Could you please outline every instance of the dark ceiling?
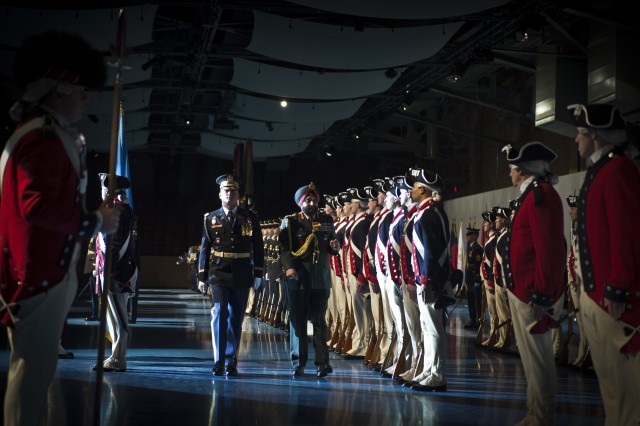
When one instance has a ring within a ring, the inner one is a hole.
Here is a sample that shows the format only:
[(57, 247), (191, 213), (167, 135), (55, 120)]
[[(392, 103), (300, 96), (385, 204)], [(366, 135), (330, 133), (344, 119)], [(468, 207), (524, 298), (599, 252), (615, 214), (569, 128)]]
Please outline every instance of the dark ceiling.
[[(409, 1), (356, 0), (226, 1), (111, 1), (41, 2), (4, 0), (5, 10), (0, 12), (0, 51), (5, 65), (0, 71), (6, 93), (11, 99), (18, 95), (12, 85), (9, 64), (22, 36), (55, 24), (89, 35), (106, 53), (113, 43), (118, 9), (123, 8), (127, 22), (128, 55), (124, 63), (132, 68), (123, 72), (125, 127), (132, 154), (149, 155), (156, 161), (173, 162), (192, 155), (231, 160), (235, 145), (251, 140), (256, 162), (268, 164), (261, 171), (284, 169), (293, 161), (308, 165), (307, 171), (328, 170), (341, 176), (362, 176), (362, 182), (344, 183), (350, 178), (337, 178), (326, 186), (339, 191), (341, 186), (365, 185), (368, 178), (401, 172), (414, 164), (434, 169), (462, 188), (461, 196), (507, 185), (497, 160), (500, 147), (540, 139), (565, 155), (559, 173), (573, 172), (580, 168), (570, 136), (559, 122), (567, 103), (596, 99), (592, 88), (598, 67), (597, 28), (611, 29), (614, 39), (603, 44), (619, 56), (607, 59), (602, 67), (618, 66), (614, 76), (620, 90), (631, 87), (631, 101), (619, 94), (605, 98), (617, 102), (630, 123), (639, 123), (638, 77), (620, 77), (633, 63), (620, 61), (620, 34), (629, 34), (637, 41), (638, 31), (624, 1), (467, 0)], [(91, 148), (98, 152), (108, 151), (111, 97), (107, 91), (91, 101), (95, 111), (80, 126)], [(541, 119), (540, 106), (546, 97), (557, 100), (557, 116)], [(582, 63), (585, 69), (574, 79), (559, 70), (564, 62)], [(573, 80), (584, 83), (579, 100), (561, 92)], [(557, 89), (545, 97), (542, 88), (552, 80)], [(279, 105), (281, 98), (290, 102), (285, 110)], [(107, 19), (107, 31), (97, 24)]]

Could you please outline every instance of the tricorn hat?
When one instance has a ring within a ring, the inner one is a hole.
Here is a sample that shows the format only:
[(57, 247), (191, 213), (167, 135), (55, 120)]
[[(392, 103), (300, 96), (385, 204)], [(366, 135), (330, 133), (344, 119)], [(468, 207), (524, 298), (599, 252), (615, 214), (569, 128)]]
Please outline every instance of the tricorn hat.
[(572, 208), (577, 208), (578, 197), (575, 195), (571, 195), (566, 198), (566, 199), (568, 206)]
[(376, 200), (379, 192), (377, 188), (373, 186), (364, 186), (363, 191), (367, 199)]
[(626, 124), (618, 108), (608, 104), (591, 104), (587, 105), (579, 104), (572, 104), (566, 108), (572, 110), (576, 121), (576, 127), (589, 127), (597, 129), (626, 129)]
[(493, 214), (497, 217), (501, 217), (505, 219), (510, 219), (511, 213), (512, 210), (510, 208), (506, 208), (497, 206), (492, 208)]
[(518, 165), (524, 163), (535, 161), (543, 161), (549, 163), (556, 159), (557, 157), (556, 153), (542, 143), (537, 141), (525, 143), (519, 150), (509, 145), (505, 145), (501, 150), (506, 153), (506, 159), (511, 164)]
[(336, 197), (336, 206), (339, 207), (344, 207), (345, 203), (350, 202), (350, 198), (348, 193), (345, 191), (339, 193)]
[(414, 183), (419, 183), (419, 184), (427, 187), (433, 191), (442, 192), (445, 188), (445, 184), (443, 180), (440, 175), (434, 172), (431, 172), (421, 168), (410, 168), (405, 174), (405, 181), (408, 186), (413, 187)]
[(362, 201), (367, 201), (368, 199), (363, 193), (365, 192), (364, 191), (360, 189), (356, 188), (349, 188), (348, 187), (347, 192), (349, 194), (350, 200), (351, 201), (353, 202), (355, 200), (359, 202)]
[(45, 78), (61, 82), (99, 88), (103, 86), (106, 79), (106, 71), (104, 54), (90, 45), (84, 38), (77, 34), (59, 31), (49, 31), (29, 36), (23, 43), (16, 55), (14, 66), (15, 79), (19, 88), (23, 91), (29, 83)]
[(310, 184), (301, 187), (295, 192), (294, 199), (297, 205), (301, 207), (305, 199), (310, 195), (315, 196), (316, 200), (320, 201), (320, 195), (315, 185), (312, 181)]
[(481, 214), (481, 215), (484, 221), (492, 223), (495, 223), (496, 216), (495, 215), (492, 211), (486, 211)]
[[(115, 191), (127, 189), (131, 187), (130, 181), (126, 176), (115, 175)], [(109, 174), (105, 173), (99, 173), (99, 178), (100, 176), (101, 183), (105, 188), (109, 188), (110, 182), (109, 178)]]

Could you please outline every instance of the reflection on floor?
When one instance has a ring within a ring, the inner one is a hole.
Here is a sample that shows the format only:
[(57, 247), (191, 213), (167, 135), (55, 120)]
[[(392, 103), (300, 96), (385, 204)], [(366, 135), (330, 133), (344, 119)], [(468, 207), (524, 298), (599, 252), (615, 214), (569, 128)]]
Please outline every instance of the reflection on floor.
[[(331, 363), (335, 372), (322, 380), (310, 374), (301, 378), (292, 378), (288, 358), (288, 340), (285, 332), (245, 316), (238, 378), (213, 377), (209, 317), (209, 300), (186, 289), (160, 290), (142, 289), (140, 296), (138, 322), (131, 327), (127, 372), (105, 373), (101, 407), (103, 425), (389, 425), (513, 425), (526, 414), (526, 384), (520, 360), (517, 356), (480, 349), (474, 346), (475, 332), (463, 329), (463, 324), (468, 316), (465, 306), (457, 305), (450, 314), (447, 374), (448, 391), (443, 393), (422, 393), (395, 384), (368, 369), (359, 360), (347, 360), (331, 352)], [(69, 317), (69, 337), (64, 343), (66, 349), (75, 353), (75, 359), (60, 359), (49, 397), (49, 425), (92, 425), (96, 374), (90, 368), (96, 362), (98, 323), (83, 321), (89, 312), (89, 302), (80, 298), (73, 307)], [(600, 425), (605, 422), (595, 374), (559, 367), (555, 420), (558, 425)], [(7, 341), (3, 334), (0, 347), (0, 396), (5, 394), (8, 358)], [(575, 354), (575, 341), (570, 348)]]

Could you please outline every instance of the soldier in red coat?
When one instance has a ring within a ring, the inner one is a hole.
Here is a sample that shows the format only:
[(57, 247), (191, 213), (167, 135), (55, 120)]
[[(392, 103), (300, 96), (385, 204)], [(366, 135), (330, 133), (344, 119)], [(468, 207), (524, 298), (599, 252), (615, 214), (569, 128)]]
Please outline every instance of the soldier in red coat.
[(556, 158), (556, 154), (540, 142), (528, 142), (519, 151), (508, 145), (504, 148), (510, 167), (510, 175), (513, 186), (520, 189), (521, 194), (518, 200), (518, 208), (513, 218), (510, 236), (506, 236), (508, 248), (502, 259), (504, 274), (502, 278), (507, 289), (514, 331), (527, 382), (527, 416), (518, 424), (535, 425), (553, 425), (554, 399), (556, 391), (556, 373), (550, 327), (556, 325), (562, 309), (566, 287), (564, 276), (564, 264), (566, 257), (563, 229), (563, 211), (561, 199), (553, 186), (558, 178), (549, 172), (549, 163)]
[(6, 144), (0, 162), (0, 315), (7, 331), (11, 351), (7, 387), (4, 403), (4, 426), (42, 424), (47, 400), (47, 391), (56, 369), (59, 339), (77, 288), (76, 266), (82, 240), (88, 240), (98, 231), (113, 233), (118, 226), (119, 212), (102, 206), (98, 211), (88, 212), (84, 205), (87, 178), (84, 137), (70, 126), (82, 118), (87, 100), (85, 86), (99, 87), (105, 82), (104, 56), (78, 36), (65, 33), (45, 33), (28, 38), (17, 53), (15, 67), (17, 85), (25, 94), (10, 110), (11, 117), (18, 122), (17, 128)]
[(580, 314), (587, 340), (590, 346), (592, 361), (597, 375), (606, 415), (605, 425), (635, 425), (640, 424), (640, 331), (640, 228), (634, 225), (640, 213), (640, 176), (636, 167), (624, 154), (627, 137), (625, 123), (618, 109), (606, 104), (594, 105), (570, 105), (575, 112), (577, 132), (576, 141), (580, 156), (587, 161), (588, 168), (578, 201), (577, 234), (577, 250), (575, 254), (576, 279), (578, 283)]

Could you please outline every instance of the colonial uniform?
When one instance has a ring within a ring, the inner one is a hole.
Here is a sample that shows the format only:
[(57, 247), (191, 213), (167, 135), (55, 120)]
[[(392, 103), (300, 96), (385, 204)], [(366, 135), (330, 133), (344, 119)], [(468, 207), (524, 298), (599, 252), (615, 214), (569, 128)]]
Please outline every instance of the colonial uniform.
[[(348, 265), (349, 274), (347, 278), (349, 283), (354, 328), (351, 335), (351, 348), (344, 354), (350, 358), (364, 358), (371, 329), (371, 308), (369, 296), (369, 285), (363, 273), (363, 255), (371, 220), (364, 210), (355, 214), (349, 235)], [(365, 203), (366, 199), (358, 188), (352, 188), (348, 191), (352, 203)]]
[[(377, 364), (371, 367), (376, 371), (381, 371), (383, 363), (391, 346), (393, 339), (394, 332), (393, 321), (390, 308), (388, 294), (386, 290), (386, 272), (387, 268), (386, 257), (386, 247), (389, 236), (389, 228), (393, 218), (392, 213), (385, 205), (380, 213), (374, 253), (375, 257), (374, 261), (376, 272), (377, 281), (380, 288), (380, 302), (382, 305), (382, 326), (384, 331), (379, 346), (379, 356)], [(380, 189), (383, 191), (388, 192), (391, 188), (388, 178)]]
[[(634, 225), (640, 212), (640, 176), (636, 167), (622, 152), (621, 144), (626, 140), (626, 134), (622, 132), (622, 138), (596, 151), (589, 160), (590, 164), (579, 196), (576, 264), (578, 271), (580, 314), (597, 376), (606, 414), (605, 425), (631, 425), (640, 423), (640, 406), (637, 401), (640, 390), (640, 229)], [(624, 132), (625, 125), (619, 111), (609, 105), (574, 105), (578, 127), (600, 130)], [(607, 301), (624, 304), (624, 311), (618, 319), (609, 314)]]
[(16, 77), (26, 89), (22, 99), (15, 104), (11, 111), (12, 118), (20, 124), (7, 142), (0, 158), (0, 319), (7, 328), (8, 345), (11, 349), (3, 413), (4, 425), (41, 424), (47, 398), (47, 390), (54, 375), (58, 358), (58, 347), (67, 315), (76, 294), (77, 286), (76, 266), (82, 241), (88, 241), (102, 224), (102, 216), (96, 212), (88, 212), (84, 204), (87, 180), (84, 137), (69, 125), (67, 121), (53, 110), (37, 106), (29, 111), (30, 105), (39, 105), (52, 89), (87, 84), (99, 86), (104, 82), (104, 65), (101, 53), (94, 50), (83, 40), (71, 35), (57, 33), (39, 35), (29, 39), (17, 54)]
[[(497, 242), (495, 230), (493, 227), (495, 222), (495, 214), (491, 211), (482, 212), (483, 221), (491, 224), (491, 228), (489, 232), (488, 238), (484, 245), (481, 272), (483, 280), (484, 292), (486, 303), (486, 307), (489, 314), (489, 320), (490, 326), (488, 338), (481, 343), (482, 346), (489, 347), (494, 345), (497, 337), (496, 333), (496, 329), (498, 325), (498, 316), (496, 310), (496, 301), (493, 264), (494, 262), (496, 242)], [(481, 328), (484, 325), (480, 324)]]
[[(138, 272), (132, 240), (133, 236), (134, 215), (131, 207), (117, 198), (118, 193), (130, 187), (130, 181), (125, 177), (116, 175), (114, 206), (121, 211), (120, 222), (117, 232), (110, 238), (108, 248), (104, 235), (100, 232), (96, 239), (96, 276), (98, 283), (97, 287), (102, 292), (106, 291), (107, 309), (107, 328), (112, 346), (112, 354), (102, 362), (104, 371), (126, 371), (126, 355), (128, 346), (129, 332), (127, 305), (129, 298), (134, 296), (137, 283)], [(107, 283), (104, 276), (107, 249), (111, 249), (111, 270), (112, 276), (111, 287), (107, 288)], [(109, 186), (107, 174), (101, 173), (101, 180), (104, 192)]]
[(414, 222), (412, 245), (412, 258), (417, 288), (417, 293), (424, 344), (423, 371), (413, 380), (418, 383), (411, 387), (416, 390), (441, 391), (446, 390), (445, 368), (446, 352), (446, 341), (443, 320), (442, 309), (455, 301), (450, 280), (450, 257), (449, 248), (450, 238), (449, 221), (437, 194), (444, 189), (444, 183), (440, 177), (421, 169), (412, 169), (410, 184), (419, 183), (435, 193), (435, 195), (420, 202)]
[[(284, 217), (279, 238), (282, 265), (285, 272), (290, 269), (295, 269), (298, 280), (287, 279), (290, 305), (290, 360), (295, 376), (302, 374), (308, 359), (307, 320), (311, 321), (313, 328), (313, 342), (315, 353), (315, 363), (318, 367), (318, 376), (324, 376), (332, 371), (330, 367), (327, 347), (326, 312), (331, 284), (329, 257), (338, 253), (337, 249), (333, 249), (329, 243), (336, 238), (332, 217), (320, 212), (311, 217), (302, 212)], [(294, 199), (301, 208), (305, 199), (312, 194), (319, 199), (315, 185), (312, 183), (297, 190)]]
[[(510, 308), (508, 298), (508, 293), (504, 278), (506, 265), (505, 261), (508, 257), (510, 233), (508, 226), (506, 226), (497, 231), (493, 269), (494, 273), (496, 315), (498, 319), (498, 324), (496, 330), (497, 337), (495, 343), (491, 346), (497, 349), (508, 349), (514, 343), (511, 338), (512, 328), (511, 321), (512, 321)], [(505, 220), (510, 220), (511, 210), (506, 208), (494, 207), (493, 212), (496, 217), (501, 217)]]
[[(387, 244), (387, 259), (388, 263), (387, 274), (387, 291), (396, 334), (396, 352), (394, 358), (394, 362), (387, 370), (395, 379), (399, 379), (399, 375), (405, 373), (412, 362), (413, 348), (409, 339), (404, 309), (404, 298), (402, 272), (402, 246), (404, 238), (404, 226), (406, 222), (407, 212), (407, 205), (399, 205), (393, 212), (394, 216), (389, 228), (389, 238)], [(393, 190), (396, 198), (400, 204), (400, 191), (409, 189), (404, 180), (404, 176), (396, 176)]]
[[(249, 291), (253, 284), (263, 276), (264, 247), (260, 225), (257, 215), (249, 210), (237, 207), (235, 212), (222, 207), (204, 215), (203, 231), (199, 261), (198, 281), (206, 281), (211, 288), (212, 303), (211, 314), (211, 326), (213, 343), (214, 375), (222, 375), (225, 365), (228, 376), (237, 374), (236, 365), (242, 327)], [(222, 189), (238, 190), (239, 186), (236, 178), (231, 175), (222, 175), (216, 181)]]
[[(559, 195), (547, 180), (547, 176), (531, 176), (521, 184), (522, 193), (519, 199), (519, 207), (512, 222), (511, 235), (507, 241), (509, 245), (506, 258), (503, 257), (505, 283), (507, 287), (515, 334), (527, 381), (527, 401), (528, 413), (522, 424), (553, 424), (554, 400), (556, 389), (556, 376), (550, 329), (558, 320), (562, 309), (565, 290), (564, 273), (565, 247), (563, 233), (563, 216), (562, 205)], [(507, 159), (511, 165), (524, 167), (531, 161), (541, 161), (547, 164), (556, 158), (555, 153), (539, 142), (531, 142), (524, 145), (519, 151), (508, 146)], [(545, 309), (541, 319), (536, 318), (534, 304)]]

